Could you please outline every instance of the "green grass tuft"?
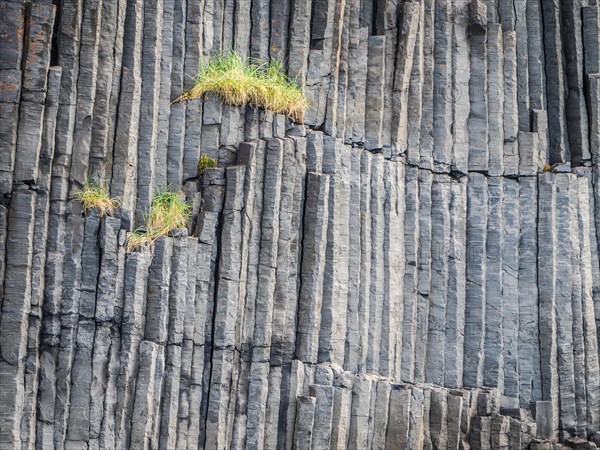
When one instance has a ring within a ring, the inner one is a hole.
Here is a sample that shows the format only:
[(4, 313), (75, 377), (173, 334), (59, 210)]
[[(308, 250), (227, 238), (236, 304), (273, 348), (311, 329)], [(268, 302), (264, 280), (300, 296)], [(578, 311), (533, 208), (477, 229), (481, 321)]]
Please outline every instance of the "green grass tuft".
[(113, 214), (114, 210), (121, 206), (121, 202), (117, 199), (111, 199), (108, 188), (104, 183), (97, 181), (90, 177), (86, 181), (84, 188), (77, 191), (74, 195), (75, 200), (80, 202), (82, 205), (86, 214), (89, 209), (97, 209), (101, 216)]
[(191, 213), (191, 205), (181, 198), (182, 193), (165, 190), (157, 192), (153, 198), (149, 212), (146, 218), (145, 228), (135, 230), (129, 235), (127, 243), (127, 251), (134, 251), (142, 247), (149, 246), (159, 237), (168, 235), (173, 230), (186, 227)]
[(201, 98), (207, 94), (215, 94), (226, 104), (236, 106), (248, 105), (271, 111), (277, 114), (283, 114), (301, 123), (307, 106), (307, 102), (302, 89), (285, 74), (283, 64), (275, 60), (265, 63), (260, 63), (239, 57), (236, 53), (231, 52), (212, 59), (206, 64), (201, 67), (194, 86), (178, 99), (183, 100)]
[(198, 175), (200, 175), (206, 170), (204, 169), (217, 167), (217, 161), (216, 159), (205, 154), (201, 154), (198, 163)]

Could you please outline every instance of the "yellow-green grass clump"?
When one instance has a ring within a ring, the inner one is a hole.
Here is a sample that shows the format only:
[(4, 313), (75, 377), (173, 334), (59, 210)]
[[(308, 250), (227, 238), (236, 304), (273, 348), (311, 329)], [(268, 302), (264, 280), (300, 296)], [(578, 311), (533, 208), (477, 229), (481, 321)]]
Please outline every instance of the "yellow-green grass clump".
[(206, 170), (204, 169), (217, 167), (217, 161), (216, 159), (205, 154), (201, 154), (198, 163), (198, 175), (200, 175)]
[(82, 205), (86, 214), (89, 209), (96, 209), (101, 216), (113, 214), (114, 210), (121, 206), (120, 200), (111, 198), (109, 192), (108, 187), (103, 183), (90, 178), (88, 178), (84, 187), (76, 192), (74, 195), (75, 200), (80, 202)]
[(127, 243), (127, 251), (134, 251), (142, 247), (151, 245), (157, 239), (162, 236), (166, 236), (175, 229), (187, 227), (191, 212), (191, 208), (190, 204), (181, 198), (181, 193), (166, 190), (159, 192), (153, 197), (149, 213), (146, 217), (146, 223), (144, 229), (139, 229), (135, 230), (129, 235)]
[(232, 52), (215, 57), (201, 67), (194, 86), (187, 92), (182, 95), (179, 100), (201, 98), (207, 94), (213, 94), (217, 96), (226, 104), (236, 106), (246, 105), (271, 111), (277, 114), (283, 114), (301, 123), (307, 106), (306, 98), (301, 88), (284, 73), (283, 63), (272, 59), (269, 63), (259, 63), (246, 58), (242, 58)]

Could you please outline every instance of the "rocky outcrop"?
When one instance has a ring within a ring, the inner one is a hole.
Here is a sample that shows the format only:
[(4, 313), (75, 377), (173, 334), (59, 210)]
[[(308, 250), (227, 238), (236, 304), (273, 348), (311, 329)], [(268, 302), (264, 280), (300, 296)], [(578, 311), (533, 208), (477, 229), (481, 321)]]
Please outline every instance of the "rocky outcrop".
[[(80, 449), (345, 448), (594, 448), (600, 441), (600, 373), (598, 355), (600, 316), (599, 209), (600, 58), (598, 5), (593, 2), (497, 0), (399, 2), (356, 0), (193, 0), (68, 0), (0, 1), (0, 448)], [(215, 98), (173, 103), (192, 84), (200, 62), (230, 48), (245, 57), (286, 60), (289, 74), (304, 85), (310, 105), (303, 126), (265, 111), (223, 105)], [(193, 224), (139, 252), (125, 252), (126, 235), (142, 223), (156, 187), (181, 188), (193, 206)], [(90, 174), (105, 179), (124, 206), (112, 217), (84, 214), (74, 195)], [(219, 167), (196, 174), (200, 153), (217, 158)]]

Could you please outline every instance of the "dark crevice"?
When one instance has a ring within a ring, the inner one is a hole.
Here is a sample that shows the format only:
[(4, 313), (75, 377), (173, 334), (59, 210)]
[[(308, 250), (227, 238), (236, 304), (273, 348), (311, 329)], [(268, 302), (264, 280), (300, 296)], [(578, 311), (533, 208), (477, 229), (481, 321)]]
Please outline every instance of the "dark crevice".
[[(213, 275), (214, 277), (212, 297), (213, 305), (211, 319), (211, 340), (209, 344), (205, 344), (205, 370), (207, 359), (209, 359), (209, 365), (208, 378), (205, 392), (203, 389), (200, 417), (205, 419), (204, 425), (201, 429), (201, 433), (199, 441), (205, 443), (208, 418), (208, 401), (210, 394), (212, 383), (212, 377), (213, 373), (212, 366), (212, 362), (214, 359), (214, 353), (217, 348), (214, 344), (216, 331), (217, 297), (218, 299), (220, 272), (220, 261), (222, 249), (222, 244), (221, 240), (223, 225), (223, 211), (221, 210), (218, 217), (217, 226), (215, 230), (216, 256), (215, 258)], [(207, 352), (210, 352), (210, 358), (206, 357)]]
[(58, 32), (61, 20), (61, 11), (62, 13), (61, 4), (61, 0), (53, 0), (52, 3), (56, 8), (55, 19), (53, 25), (53, 30), (51, 42), (50, 65), (54, 66), (58, 65)]
[[(302, 277), (304, 250), (305, 226), (304, 228), (307, 205), (308, 177), (304, 176), (302, 210), (302, 217), (300, 225), (301, 227), (299, 234), (298, 251), (297, 285), (297, 295), (300, 299), (300, 290), (303, 282)], [(298, 329), (300, 308), (296, 307), (295, 334), (297, 337)], [(294, 354), (293, 359), (300, 359), (297, 354), (297, 344), (293, 350)]]
[(23, 47), (21, 63), (21, 70), (24, 71), (27, 60), (27, 57), (29, 45), (30, 24), (31, 20), (31, 3), (26, 3), (24, 6), (24, 12), (23, 10), (24, 20)]

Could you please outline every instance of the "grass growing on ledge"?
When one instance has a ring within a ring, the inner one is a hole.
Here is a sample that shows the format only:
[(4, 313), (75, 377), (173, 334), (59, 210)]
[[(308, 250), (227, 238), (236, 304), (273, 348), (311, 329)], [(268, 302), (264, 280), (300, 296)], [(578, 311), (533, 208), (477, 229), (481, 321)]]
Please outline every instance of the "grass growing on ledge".
[(84, 213), (91, 209), (97, 209), (100, 215), (101, 216), (112, 215), (115, 209), (121, 206), (121, 204), (119, 200), (111, 198), (109, 192), (108, 187), (103, 183), (96, 181), (92, 178), (88, 178), (83, 189), (77, 191), (74, 195), (75, 200), (80, 202), (84, 209)]
[(307, 103), (302, 89), (284, 73), (283, 66), (280, 62), (274, 60), (261, 64), (241, 57), (231, 52), (212, 59), (200, 68), (195, 84), (190, 90), (182, 95), (179, 100), (201, 98), (207, 94), (215, 94), (226, 104), (236, 106), (248, 105), (288, 116), (298, 122), (302, 122)]
[(198, 175), (200, 175), (206, 170), (204, 169), (217, 167), (217, 161), (216, 159), (205, 154), (201, 154), (201, 155), (198, 162)]
[(157, 239), (162, 236), (166, 236), (172, 231), (176, 229), (186, 227), (191, 213), (191, 205), (180, 197), (182, 193), (164, 190), (159, 192), (153, 197), (149, 213), (146, 218), (145, 229), (136, 229), (129, 235), (127, 243), (127, 251), (134, 251), (142, 247), (151, 245)]

